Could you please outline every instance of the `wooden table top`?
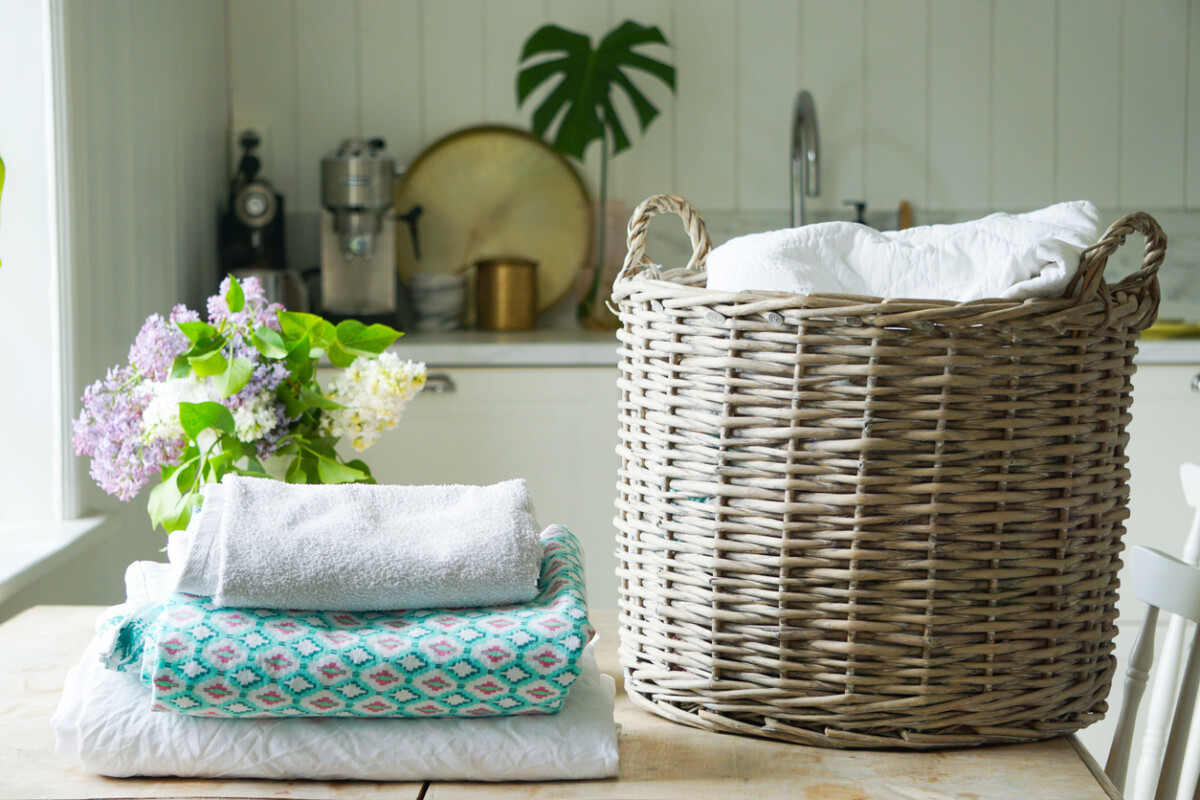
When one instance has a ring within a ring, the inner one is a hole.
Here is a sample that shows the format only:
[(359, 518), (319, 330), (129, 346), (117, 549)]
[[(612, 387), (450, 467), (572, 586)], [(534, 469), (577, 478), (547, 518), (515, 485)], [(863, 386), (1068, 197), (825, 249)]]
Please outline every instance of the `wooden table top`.
[(600, 636), (598, 655), (601, 668), (618, 679), (616, 718), (620, 725), (620, 778), (603, 781), (528, 783), (453, 783), (283, 782), (258, 780), (112, 779), (87, 774), (53, 754), (54, 740), (48, 721), (58, 701), (67, 669), (76, 663), (90, 636), (101, 607), (43, 606), (28, 610), (0, 626), (0, 800), (107, 798), (367, 798), (406, 800), (455, 800), (459, 798), (675, 800), (700, 800), (751, 797), (757, 800), (985, 800), (998, 799), (1109, 800), (1120, 797), (1073, 736), (1035, 743), (932, 752), (837, 751), (703, 731), (669, 722), (634, 706), (620, 689), (615, 612), (592, 614)]

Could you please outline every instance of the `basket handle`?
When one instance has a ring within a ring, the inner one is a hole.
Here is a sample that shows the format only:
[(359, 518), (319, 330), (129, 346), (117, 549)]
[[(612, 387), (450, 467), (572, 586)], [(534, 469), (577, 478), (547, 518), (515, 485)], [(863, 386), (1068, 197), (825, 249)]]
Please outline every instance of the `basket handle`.
[(614, 288), (617, 282), (631, 277), (644, 268), (652, 266), (652, 262), (645, 256), (645, 239), (650, 218), (659, 214), (674, 213), (680, 217), (688, 234), (693, 250), (686, 269), (700, 272), (711, 249), (711, 242), (704, 222), (698, 211), (685, 199), (676, 195), (656, 195), (645, 200), (635, 209), (628, 226), (628, 249), (622, 268), (614, 281)]
[(1078, 296), (1081, 300), (1092, 297), (1102, 287), (1104, 269), (1109, 258), (1131, 233), (1141, 233), (1145, 239), (1142, 267), (1110, 288), (1114, 291), (1131, 292), (1139, 298), (1139, 303), (1149, 299), (1151, 303), (1141, 321), (1149, 324), (1156, 314), (1160, 295), (1157, 273), (1165, 258), (1167, 237), (1155, 219), (1144, 212), (1133, 212), (1114, 222), (1097, 242), (1082, 253), (1078, 270), (1065, 290), (1064, 297)]

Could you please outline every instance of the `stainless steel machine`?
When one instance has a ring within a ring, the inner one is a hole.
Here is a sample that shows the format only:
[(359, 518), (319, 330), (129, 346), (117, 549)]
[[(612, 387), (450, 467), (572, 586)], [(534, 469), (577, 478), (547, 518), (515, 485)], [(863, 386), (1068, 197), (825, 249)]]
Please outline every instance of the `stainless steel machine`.
[(393, 201), (394, 161), (384, 153), (384, 139), (345, 139), (336, 152), (321, 160), (321, 310), (331, 316), (377, 317), (395, 315), (397, 308), (397, 276), (393, 221), (390, 213)]

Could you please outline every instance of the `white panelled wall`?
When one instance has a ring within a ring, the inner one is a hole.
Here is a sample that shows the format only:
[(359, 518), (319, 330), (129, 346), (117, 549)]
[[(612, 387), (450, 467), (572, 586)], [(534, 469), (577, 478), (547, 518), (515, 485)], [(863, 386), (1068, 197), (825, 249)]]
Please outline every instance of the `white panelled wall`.
[[(195, 307), (209, 294), (216, 273), (216, 213), (226, 191), (228, 97), (227, 8), (223, 2), (161, 2), (157, 0), (66, 0), (62, 3), (65, 140), (63, 157), (68, 251), (61, 254), (70, 302), (61, 333), (65, 347), (64, 450), (70, 450), (69, 418), (79, 414), (78, 400), (85, 386), (104, 376), (108, 367), (125, 362), (131, 342), (149, 313), (166, 313), (179, 301)], [(124, 566), (133, 559), (161, 557), (162, 531), (152, 531), (146, 511), (146, 490), (128, 504), (104, 495), (87, 475), (87, 459), (63, 452), (66, 517), (109, 513), (109, 537), (0, 604), (0, 620), (33, 603), (114, 602), (120, 599)], [(20, 218), (7, 210), (25, 198), (18, 194), (29, 165), (9, 161), (11, 182), (4, 196), (6, 227)], [(48, 270), (45, 264), (18, 263), (15, 253), (4, 253), (3, 271)], [(60, 489), (58, 475), (46, 477), (44, 491)], [(39, 342), (42, 336), (31, 330), (25, 334)], [(13, 361), (13, 375), (23, 368)]]
[[(318, 210), (318, 161), (346, 135), (383, 135), (402, 164), (450, 130), (487, 121), (527, 126), (532, 104), (518, 111), (513, 90), (520, 46), (535, 28), (549, 21), (597, 36), (627, 17), (663, 28), (671, 49), (659, 52), (679, 69), (676, 96), (651, 78), (640, 83), (664, 113), (634, 146), (613, 161), (612, 196), (633, 203), (654, 192), (680, 192), (706, 212), (773, 212), (788, 209), (791, 107), (796, 91), (808, 87), (816, 98), (822, 148), (822, 196), (809, 206), (828, 215), (846, 215), (843, 199), (866, 199), (872, 211), (892, 213), (902, 199), (922, 210), (1024, 210), (1083, 196), (1105, 209), (1200, 209), (1200, 0), (597, 0), (229, 0), (232, 123), (265, 128), (264, 170), (298, 214)], [(595, 145), (584, 171), (594, 183), (598, 159)]]

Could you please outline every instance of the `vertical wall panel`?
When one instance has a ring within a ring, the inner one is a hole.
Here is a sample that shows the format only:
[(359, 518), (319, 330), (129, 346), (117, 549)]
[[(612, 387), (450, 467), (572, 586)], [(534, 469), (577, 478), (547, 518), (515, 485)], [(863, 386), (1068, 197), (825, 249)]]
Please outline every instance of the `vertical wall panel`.
[(528, 99), (523, 108), (518, 109), (516, 99), (516, 79), (521, 51), (526, 40), (547, 21), (545, 3), (540, 0), (484, 0), (484, 119), (489, 122), (501, 123), (528, 129), (535, 102)]
[(991, 87), (991, 3), (986, 0), (930, 0), (928, 193), (927, 206), (937, 209), (985, 210), (988, 206), (989, 192), (988, 156), (991, 121), (990, 113)]
[[(131, 342), (148, 313), (166, 313), (175, 301), (196, 302), (190, 295), (215, 273), (215, 208), (224, 198), (228, 164), (226, 149), (230, 97), (225, 3), (122, 2), (64, 4), (66, 110), (70, 161), (68, 196), (72, 243), (66, 275), (73, 308), (71, 342), (73, 369), (65, 395), (70, 414), (77, 414), (79, 393), (111, 365), (124, 362)], [(151, 530), (142, 497), (126, 505), (102, 494), (86, 476), (87, 460), (71, 458), (66, 463), (79, 474), (76, 509), (109, 513), (120, 533), (109, 552), (117, 563), (160, 556), (161, 534)], [(64, 572), (93, 570), (90, 560), (82, 559)]]
[(481, 122), (483, 115), (482, 0), (424, 0), (422, 4), (422, 69), (425, 87), (423, 96), (426, 139), (432, 141), (457, 129)]
[[(935, 210), (1025, 209), (1057, 200), (1086, 196), (1103, 206), (1200, 207), (1200, 136), (1185, 134), (1200, 128), (1200, 0), (841, 0), (655, 0), (650, 4), (626, 0), (360, 0), (340, 4), (317, 0), (228, 0), (233, 117), (267, 125), (264, 170), (288, 196), (291, 211), (316, 210), (316, 158), (361, 121), (364, 133), (381, 133), (402, 162), (451, 129), (491, 121), (524, 126), (542, 94), (518, 111), (513, 94), (519, 48), (534, 29), (548, 20), (596, 38), (627, 17), (667, 30), (680, 84), (673, 98), (651, 78), (642, 83), (665, 115), (612, 165), (613, 194), (630, 200), (665, 189), (683, 193), (708, 209), (782, 212), (790, 206), (790, 123), (795, 93), (807, 87), (816, 99), (822, 146), (822, 195), (806, 205), (826, 216), (846, 216), (843, 199), (867, 199), (873, 212), (891, 211), (901, 198)], [(599, 144), (579, 167), (593, 192), (598, 188)], [(328, 20), (358, 20), (350, 44), (346, 26)]]
[(1187, 108), (1188, 114), (1185, 127), (1188, 149), (1186, 154), (1187, 168), (1186, 204), (1189, 209), (1200, 209), (1200, 0), (1190, 0), (1189, 6), (1188, 35), (1188, 91)]
[(736, 21), (734, 0), (696, 0), (677, 10), (672, 55), (677, 71), (675, 104), (674, 188), (704, 212), (730, 210), (736, 207), (736, 53)]
[(927, 98), (927, 3), (923, 0), (868, 0), (866, 34), (866, 125), (865, 170), (866, 198), (877, 211), (896, 209), (900, 200), (908, 200), (920, 207), (926, 206)]
[(364, 136), (382, 136), (387, 141), (388, 151), (401, 165), (410, 162), (423, 146), (420, 58), (423, 44), (420, 34), (420, 5), (411, 2), (397, 3), (392, 0), (359, 0), (358, 31), (358, 72), (361, 77), (362, 131)]
[(289, 0), (232, 0), (229, 5), (230, 117), (234, 126), (250, 123), (264, 126), (266, 139), (260, 153), (263, 173), (286, 198), (289, 210), (294, 211), (298, 185), (297, 138), (300, 130), (309, 123), (297, 111), (295, 44), (295, 5)]
[[(158, 195), (171, 189), (170, 166), (164, 156), (164, 123), (168, 108), (163, 84), (169, 75), (169, 68), (160, 66), (158, 61), (164, 54), (157, 36), (167, 26), (166, 7), (149, 0), (128, 0), (130, 45), (125, 51), (129, 66), (128, 78), (117, 85), (117, 90), (130, 99), (137, 98), (139, 111), (136, 123), (132, 118), (132, 107), (121, 123), (127, 127), (131, 156), (128, 169), (131, 194), (127, 202), (130, 210), (146, 203), (163, 203), (160, 210), (174, 218), (176, 198)], [(147, 306), (160, 308), (170, 301), (176, 282), (171, 262), (163, 251), (164, 237), (157, 235), (154, 226), (159, 220), (146, 214), (134, 214), (129, 231), (137, 245), (128, 249), (126, 274), (130, 275)], [(140, 42), (143, 46), (133, 47), (132, 42)]]
[(1185, 152), (1184, 134), (1186, 93), (1185, 80), (1187, 65), (1187, 7), (1179, 0), (1126, 0), (1123, 5), (1122, 81), (1120, 202), (1123, 207), (1147, 209), (1177, 207), (1183, 204), (1184, 184), (1182, 165)]
[(1054, 199), (1055, 129), (1055, 7), (1052, 0), (1007, 0), (994, 4), (992, 141), (991, 156), (991, 206), (997, 209), (1026, 210), (1048, 204)]
[(806, 0), (803, 8), (802, 85), (813, 93), (818, 118), (821, 153), (820, 197), (806, 199), (806, 207), (843, 217), (848, 213), (841, 205), (844, 199), (865, 199), (866, 189), (864, 180), (865, 100), (864, 46), (865, 0), (845, 0), (835, 3), (818, 0)]
[(184, 115), (176, 114), (175, 126), (167, 131), (173, 153), (191, 153), (186, 171), (177, 173), (180, 181), (177, 193), (186, 198), (186, 205), (177, 212), (173, 231), (168, 238), (175, 243), (178, 261), (176, 300), (197, 305), (213, 291), (219, 279), (217, 245), (215, 233), (217, 199), (223, 207), (228, 188), (228, 174), (224, 167), (229, 161), (229, 62), (226, 9), (212, 4), (187, 4), (188, 14), (182, 14), (176, 23), (179, 40), (191, 43), (187, 62), (179, 66), (172, 85), (184, 87), (177, 97), (188, 99)]
[[(615, 200), (624, 200), (632, 207), (650, 195), (670, 192), (674, 186), (673, 164), (675, 97), (671, 88), (652, 75), (635, 70), (627, 70), (626, 74), (660, 112), (643, 134), (640, 129), (637, 117), (622, 90), (614, 90), (614, 103), (632, 146), (610, 162), (611, 172), (610, 197)], [(675, 64), (677, 50), (672, 23), (672, 5), (670, 0), (612, 0), (610, 30), (628, 18), (645, 25), (658, 27), (671, 46), (647, 45), (639, 47), (637, 51), (670, 64)]]
[(1060, 0), (1058, 7), (1057, 128), (1055, 199), (1059, 200), (1088, 199), (1102, 208), (1116, 208), (1118, 204), (1118, 169), (1120, 162), (1120, 0)]
[[(111, 229), (105, 233), (113, 256), (120, 254), (120, 261), (109, 261), (110, 265), (122, 264), (112, 275), (115, 302), (125, 320), (125, 331), (115, 334), (129, 342), (138, 329), (135, 308), (150, 306), (147, 298), (152, 286), (142, 285), (137, 272), (138, 252), (136, 205), (134, 164), (139, 155), (134, 146), (136, 133), (131, 90), (134, 51), (138, 41), (133, 32), (133, 13), (131, 0), (118, 0), (103, 17), (104, 35), (111, 39), (104, 53), (106, 68), (98, 71), (103, 84), (106, 137), (97, 148), (94, 159), (109, 159), (112, 163), (105, 184), (99, 187), (96, 201), (110, 206), (104, 225)], [(127, 349), (114, 342), (115, 361), (123, 361)]]
[(738, 163), (738, 206), (743, 211), (781, 210), (790, 207), (790, 154), (792, 110), (795, 96), (800, 89), (800, 50), (801, 24), (799, 6), (786, 0), (737, 4), (738, 146), (736, 156)]
[(297, 133), (297, 189), (288, 200), (294, 212), (316, 212), (319, 208), (319, 166), (321, 158), (336, 148), (343, 139), (360, 135), (361, 118), (359, 112), (356, 5), (325, 0), (296, 0), (296, 75), (297, 109), (300, 122)]

